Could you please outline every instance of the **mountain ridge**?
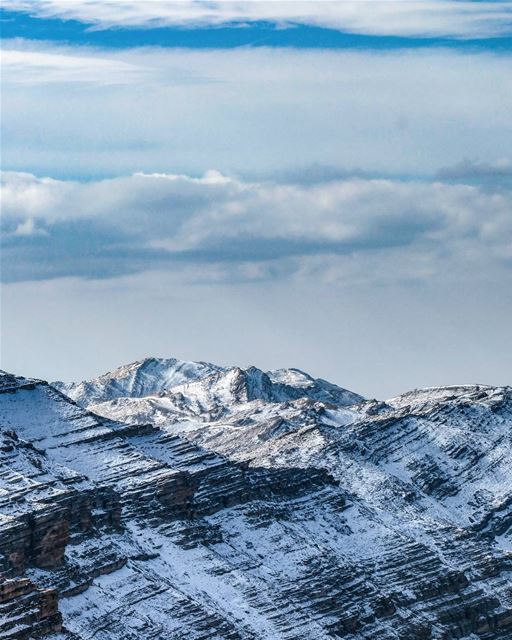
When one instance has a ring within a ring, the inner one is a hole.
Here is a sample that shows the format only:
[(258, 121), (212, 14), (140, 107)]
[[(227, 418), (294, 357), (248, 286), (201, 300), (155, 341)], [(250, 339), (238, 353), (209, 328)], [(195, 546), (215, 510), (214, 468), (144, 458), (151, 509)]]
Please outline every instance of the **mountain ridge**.
[[(121, 366), (121, 386), (104, 377), (101, 393), (112, 392), (113, 398), (84, 407), (47, 382), (0, 373), (0, 614), (0, 636), (16, 639), (42, 637), (52, 640), (165, 640), (222, 638), (228, 640), (374, 640), (451, 640), (506, 640), (512, 636), (512, 388), (475, 385), (414, 390), (385, 402), (369, 400), (292, 368), (265, 373), (256, 368), (222, 368), (202, 362), (200, 370), (179, 368), (168, 360), (152, 366), (157, 382)], [(158, 396), (139, 395), (157, 388)], [(96, 390), (87, 388), (94, 403)], [(134, 396), (117, 396), (121, 389)]]

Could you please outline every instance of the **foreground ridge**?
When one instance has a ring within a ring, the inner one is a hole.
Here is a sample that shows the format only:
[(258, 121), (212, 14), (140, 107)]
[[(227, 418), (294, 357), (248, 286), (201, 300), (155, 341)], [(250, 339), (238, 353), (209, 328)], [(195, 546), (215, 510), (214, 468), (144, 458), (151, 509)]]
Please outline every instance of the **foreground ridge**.
[(53, 383), (0, 373), (0, 637), (18, 639), (45, 637), (52, 640), (225, 639), (453, 639), (490, 640), (512, 638), (512, 388), (480, 385), (442, 387), (412, 391), (385, 402), (368, 399), (295, 369), (268, 371), (151, 358), (128, 365), (91, 381), (74, 384)]

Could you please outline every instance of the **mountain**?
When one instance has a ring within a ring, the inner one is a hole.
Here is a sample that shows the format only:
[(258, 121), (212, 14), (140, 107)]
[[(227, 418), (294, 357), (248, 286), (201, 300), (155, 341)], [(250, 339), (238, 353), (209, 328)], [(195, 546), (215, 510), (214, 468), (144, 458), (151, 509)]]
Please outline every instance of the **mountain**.
[[(113, 399), (89, 403), (87, 399), (83, 405), (102, 415), (125, 421), (138, 423), (147, 421), (157, 424), (166, 424), (184, 416), (193, 417), (203, 421), (225, 416), (247, 403), (283, 403), (303, 398), (314, 400), (322, 400), (341, 406), (357, 403), (363, 401), (363, 397), (320, 379), (315, 379), (297, 370), (283, 370), (266, 373), (255, 367), (244, 369), (232, 367), (218, 370), (214, 373), (198, 377), (192, 381), (174, 385), (157, 395), (149, 393), (146, 397), (113, 395)], [(88, 398), (94, 398), (98, 395), (93, 391)], [(81, 383), (91, 385), (95, 383)]]
[(292, 368), (269, 372), (166, 360), (148, 360), (123, 367), (96, 380), (64, 387), (2, 373), (0, 384), (0, 638), (46, 638), (51, 640), (222, 639), (281, 640), (512, 639), (512, 388), (477, 385), (416, 390), (384, 402), (369, 400)]
[(53, 385), (78, 403), (84, 406), (120, 397), (141, 397), (163, 393), (172, 387), (213, 373), (223, 369), (212, 364), (201, 362), (187, 362), (174, 359), (148, 358), (118, 368), (95, 379), (78, 383), (72, 383), (54, 382)]
[[(52, 384), (83, 407), (94, 406), (99, 407), (102, 403), (115, 401), (121, 398), (144, 398), (143, 407), (147, 398), (167, 398), (162, 402), (156, 402), (155, 406), (161, 410), (167, 406), (170, 412), (189, 410), (197, 414), (207, 411), (224, 411), (235, 403), (262, 400), (268, 402), (282, 402), (303, 397), (339, 404), (353, 404), (364, 399), (360, 396), (321, 379), (316, 379), (296, 369), (286, 369), (264, 372), (254, 366), (244, 369), (237, 367), (224, 368), (206, 362), (188, 362), (171, 359), (148, 358), (119, 368), (90, 381), (75, 383), (56, 382)], [(132, 406), (137, 403), (128, 403)]]

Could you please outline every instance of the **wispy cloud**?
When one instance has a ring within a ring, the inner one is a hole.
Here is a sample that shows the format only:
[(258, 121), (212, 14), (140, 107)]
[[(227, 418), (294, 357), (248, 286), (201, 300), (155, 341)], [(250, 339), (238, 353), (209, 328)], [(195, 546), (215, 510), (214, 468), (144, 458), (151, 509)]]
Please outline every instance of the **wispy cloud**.
[(4, 78), (4, 82), (29, 85), (55, 83), (82, 83), (100, 85), (113, 85), (138, 82), (147, 77), (151, 70), (135, 64), (128, 63), (118, 60), (87, 56), (74, 55), (69, 51), (62, 53), (47, 51), (20, 50), (4, 48), (2, 52), (2, 67)]
[(57, 84), (70, 86), (88, 84), (98, 88), (122, 85), (140, 85), (170, 86), (209, 82), (211, 80), (198, 70), (189, 69), (174, 65), (162, 65), (157, 56), (132, 56), (127, 61), (109, 52), (83, 47), (60, 47), (45, 43), (42, 48), (39, 43), (17, 39), (5, 41), (2, 48), (1, 62), (2, 68), (2, 82), (7, 85), (48, 85)]
[(55, 17), (81, 21), (100, 29), (123, 27), (143, 27), (148, 28), (165, 26), (192, 27), (231, 25), (241, 25), (264, 21), (280, 26), (307, 25), (325, 27), (351, 33), (424, 37), (478, 38), (511, 35), (512, 9), (509, 3), (496, 1), (482, 2), (443, 0), (346, 0), (342, 2), (322, 1), (267, 1), (263, 0), (198, 2), (194, 0), (153, 0), (146, 2), (131, 0), (120, 2), (112, 0), (40, 0), (36, 3), (26, 0), (4, 0), (4, 8), (21, 11), (43, 18)]

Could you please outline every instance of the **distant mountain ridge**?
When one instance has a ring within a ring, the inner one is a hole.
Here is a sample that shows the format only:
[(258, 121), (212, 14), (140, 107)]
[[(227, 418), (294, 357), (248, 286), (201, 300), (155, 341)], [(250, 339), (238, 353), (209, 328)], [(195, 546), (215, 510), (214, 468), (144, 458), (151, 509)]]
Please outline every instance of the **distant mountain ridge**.
[(189, 406), (195, 404), (197, 413), (214, 410), (243, 402), (258, 400), (269, 402), (285, 402), (303, 397), (343, 405), (354, 404), (363, 400), (361, 396), (321, 379), (316, 379), (297, 369), (283, 369), (265, 372), (253, 366), (243, 369), (236, 367), (221, 367), (210, 363), (181, 361), (176, 359), (147, 358), (118, 368), (95, 379), (78, 383), (53, 382), (53, 385), (82, 406), (95, 406), (122, 398), (173, 397), (190, 399)]

